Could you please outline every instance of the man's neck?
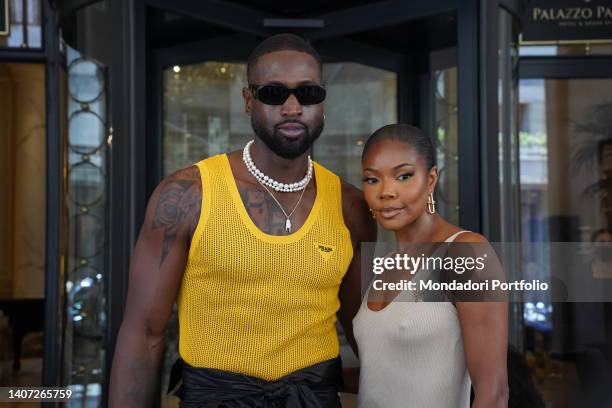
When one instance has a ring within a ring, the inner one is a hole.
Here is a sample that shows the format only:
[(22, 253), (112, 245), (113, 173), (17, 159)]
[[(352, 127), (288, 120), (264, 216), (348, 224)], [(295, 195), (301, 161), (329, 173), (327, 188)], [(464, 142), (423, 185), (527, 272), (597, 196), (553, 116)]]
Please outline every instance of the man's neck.
[(251, 157), (256, 166), (266, 175), (277, 181), (284, 183), (291, 183), (299, 181), (305, 176), (308, 169), (308, 152), (305, 153), (293, 159), (287, 159), (279, 156), (267, 147), (262, 141), (256, 139), (252, 145), (250, 151)]

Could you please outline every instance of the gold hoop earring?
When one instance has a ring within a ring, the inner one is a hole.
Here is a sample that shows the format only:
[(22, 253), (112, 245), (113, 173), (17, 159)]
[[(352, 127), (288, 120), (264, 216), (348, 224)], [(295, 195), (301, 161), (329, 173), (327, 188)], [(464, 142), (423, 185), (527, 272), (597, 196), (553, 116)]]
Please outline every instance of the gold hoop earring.
[(435, 201), (433, 197), (433, 193), (430, 193), (427, 203), (428, 212), (431, 214), (435, 214), (436, 212)]

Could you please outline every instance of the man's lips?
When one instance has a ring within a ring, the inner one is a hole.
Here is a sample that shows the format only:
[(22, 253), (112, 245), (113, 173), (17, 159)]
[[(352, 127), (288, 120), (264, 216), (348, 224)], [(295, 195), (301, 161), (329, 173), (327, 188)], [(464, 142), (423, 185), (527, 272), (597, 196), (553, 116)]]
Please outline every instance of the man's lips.
[(385, 219), (390, 219), (394, 217), (404, 211), (404, 207), (386, 207), (384, 208), (383, 208), (378, 211), (381, 216)]
[(288, 137), (296, 137), (304, 133), (305, 132), (305, 128), (303, 125), (295, 123), (290, 123), (288, 124), (284, 124), (277, 127), (278, 131), (282, 133), (284, 135)]

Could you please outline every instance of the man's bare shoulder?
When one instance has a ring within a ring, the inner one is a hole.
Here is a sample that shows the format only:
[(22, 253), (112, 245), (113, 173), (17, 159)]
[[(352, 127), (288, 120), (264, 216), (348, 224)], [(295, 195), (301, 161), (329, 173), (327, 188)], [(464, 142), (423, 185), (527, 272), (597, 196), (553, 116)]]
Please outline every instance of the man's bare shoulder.
[(198, 207), (201, 200), (201, 185), (200, 172), (198, 167), (194, 165), (177, 170), (166, 177), (158, 184), (151, 198), (150, 204), (156, 203), (156, 215), (164, 207), (175, 207), (188, 205), (193, 206), (197, 201)]
[(199, 169), (195, 164), (175, 171), (167, 176), (159, 183), (154, 192), (152, 199), (161, 199), (163, 195), (169, 193), (185, 195), (188, 192), (190, 196), (198, 193), (201, 197), (201, 181)]
[(344, 221), (352, 236), (359, 241), (375, 241), (376, 237), (376, 224), (372, 217), (362, 191), (348, 182), (341, 180), (342, 205)]
[(191, 181), (195, 182), (200, 180), (200, 173), (199, 169), (197, 165), (192, 165), (187, 167), (179, 169), (175, 171), (167, 176), (160, 182), (160, 186), (166, 183), (177, 182), (175, 181), (182, 180)]
[[(164, 230), (165, 242), (167, 237), (173, 238), (177, 235), (185, 234), (185, 238), (189, 241), (198, 223), (202, 197), (202, 187), (199, 168), (194, 165), (175, 171), (162, 180), (157, 187), (150, 201), (151, 213), (151, 230)], [(162, 259), (168, 254), (166, 250)]]
[(365, 204), (365, 199), (361, 190), (358, 189), (358, 188), (346, 181), (341, 179), (341, 188), (342, 192), (343, 202), (345, 201), (354, 202), (361, 201)]

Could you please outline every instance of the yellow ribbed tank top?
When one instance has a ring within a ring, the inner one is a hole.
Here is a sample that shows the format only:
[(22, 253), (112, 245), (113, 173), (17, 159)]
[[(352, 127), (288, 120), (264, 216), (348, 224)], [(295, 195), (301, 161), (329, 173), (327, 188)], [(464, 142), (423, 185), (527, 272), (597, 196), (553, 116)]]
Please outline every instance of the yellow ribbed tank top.
[(226, 155), (219, 155), (198, 162), (202, 183), (202, 202), (200, 218), (194, 234), (177, 302), (179, 323), (179, 354), (189, 365), (240, 373), (272, 381), (300, 369), (339, 356), (339, 345), (335, 327), (339, 286), (353, 256), (350, 234), (343, 221), (340, 180), (337, 176), (315, 162), (314, 169), (317, 191), (313, 207), (303, 226), (289, 236), (275, 236), (264, 233), (252, 221), (243, 204)]

